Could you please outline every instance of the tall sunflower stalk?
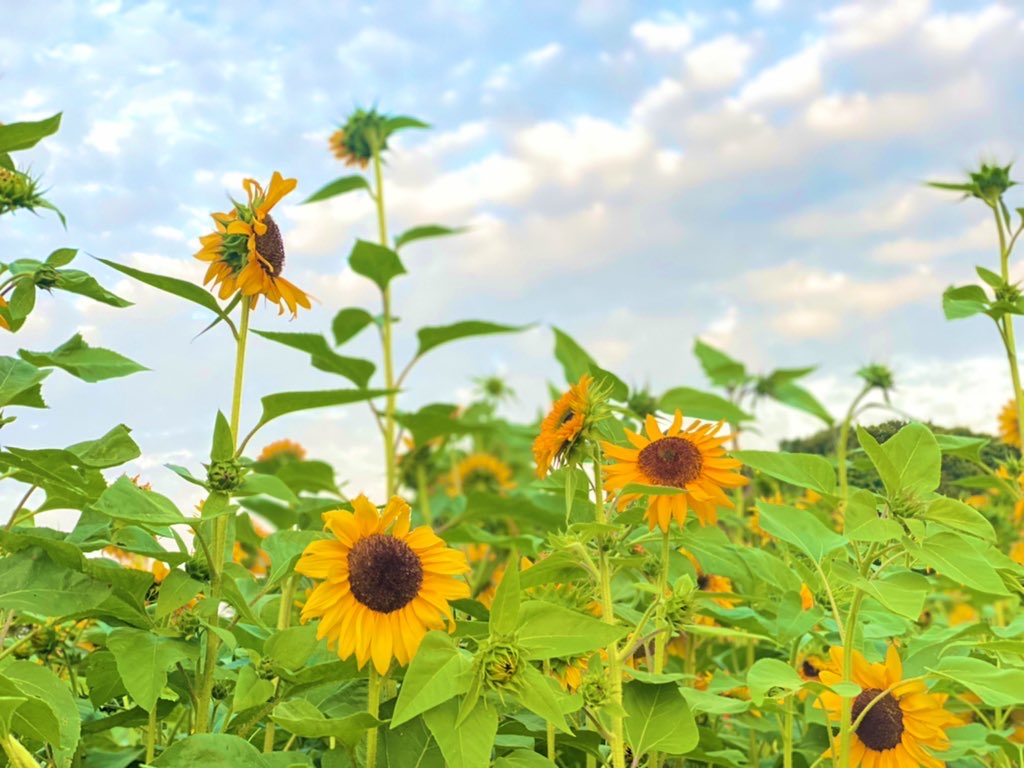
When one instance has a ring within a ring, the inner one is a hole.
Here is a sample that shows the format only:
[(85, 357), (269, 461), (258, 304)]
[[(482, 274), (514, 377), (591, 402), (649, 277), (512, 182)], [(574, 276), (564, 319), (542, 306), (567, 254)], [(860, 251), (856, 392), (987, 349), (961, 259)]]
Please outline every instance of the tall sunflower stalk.
[(972, 197), (981, 200), (990, 211), (994, 219), (998, 237), (999, 273), (976, 265), (976, 273), (992, 291), (991, 299), (983, 287), (975, 284), (949, 288), (943, 295), (943, 306), (947, 319), (959, 319), (982, 313), (988, 314), (996, 325), (1005, 351), (1010, 372), (1016, 415), (1018, 435), (1024, 434), (1024, 400), (1012, 315), (1024, 315), (1024, 298), (1018, 284), (1010, 282), (1009, 263), (1014, 246), (1024, 229), (1024, 208), (1016, 208), (1020, 221), (1016, 229), (1012, 225), (1011, 214), (1004, 200), (1004, 193), (1018, 183), (1010, 179), (1011, 164), (1005, 166), (983, 163), (977, 171), (969, 173), (968, 181), (956, 183), (928, 182), (929, 186), (940, 189), (962, 192), (965, 198)]

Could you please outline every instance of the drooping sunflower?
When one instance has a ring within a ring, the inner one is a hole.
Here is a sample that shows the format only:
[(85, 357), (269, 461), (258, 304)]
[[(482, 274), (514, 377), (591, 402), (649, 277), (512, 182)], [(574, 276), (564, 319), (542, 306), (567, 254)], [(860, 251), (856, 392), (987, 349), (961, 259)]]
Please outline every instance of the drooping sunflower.
[(353, 501), (354, 512), (338, 511), (323, 513), (325, 527), (333, 537), (309, 544), (295, 567), (297, 572), (319, 581), (302, 609), (301, 620), (320, 619), (316, 637), (325, 638), (343, 660), (355, 655), (361, 669), (371, 658), (375, 669), (385, 675), (393, 658), (403, 667), (412, 659), (425, 633), (454, 621), (449, 601), (469, 597), (469, 586), (457, 577), (469, 571), (464, 553), (451, 549), (426, 525), (410, 531), (410, 507), (401, 497), (392, 497), (382, 513), (363, 495)]
[(256, 461), (268, 461), (277, 457), (284, 458), (288, 458), (300, 461), (306, 458), (307, 453), (306, 450), (300, 443), (287, 439), (282, 439), (270, 443), (264, 447), (258, 456)]
[(248, 203), (235, 202), (232, 212), (211, 214), (217, 231), (199, 238), (202, 246), (194, 258), (210, 263), (203, 283), (219, 287), (218, 296), (226, 300), (237, 291), (250, 300), (252, 308), (261, 294), (268, 302), (278, 305), (281, 314), (286, 306), (295, 317), (299, 306), (309, 309), (311, 305), (306, 293), (281, 276), (285, 262), (285, 251), (280, 229), (269, 213), (276, 203), (295, 188), (297, 180), (284, 178), (276, 170), (266, 191), (255, 179), (248, 178), (243, 181)]
[(1015, 399), (1010, 399), (1003, 407), (998, 416), (999, 430), (999, 435), (1002, 442), (1015, 447), (1021, 448), (1021, 439)]
[(500, 494), (514, 487), (511, 468), (497, 457), (487, 453), (474, 453), (457, 463), (453, 469), (449, 484), (449, 495), (455, 495), (477, 491), (483, 491)]
[[(7, 330), (10, 330), (10, 327), (6, 319), (2, 316), (0, 316), (0, 328)], [(8, 307), (8, 303), (6, 299), (0, 296), (0, 308), (4, 308)]]
[[(650, 495), (646, 516), (651, 530), (657, 527), (667, 533), (672, 518), (682, 527), (685, 523), (688, 509), (692, 508), (701, 524), (714, 524), (717, 520), (717, 507), (732, 504), (723, 489), (746, 485), (747, 479), (733, 471), (742, 465), (739, 461), (727, 457), (722, 446), (730, 437), (717, 434), (723, 423), (696, 422), (683, 431), (681, 411), (676, 410), (671, 427), (663, 434), (652, 414), (645, 418), (647, 438), (626, 429), (627, 437), (634, 447), (630, 449), (603, 442), (604, 452), (616, 462), (605, 466), (605, 488), (610, 491), (620, 490), (633, 483), (637, 484), (674, 487), (686, 491), (677, 495)], [(641, 495), (624, 493), (619, 500), (619, 509), (624, 508)]]
[[(921, 680), (902, 682), (902, 665), (896, 646), (890, 645), (884, 663), (869, 663), (859, 651), (853, 651), (853, 679), (862, 689), (852, 705), (852, 723), (868, 710), (852, 735), (851, 764), (880, 768), (943, 768), (945, 762), (932, 755), (931, 751), (945, 751), (950, 743), (945, 729), (960, 724), (959, 718), (943, 709), (948, 695), (929, 693), (926, 684)], [(822, 683), (830, 686), (841, 682), (844, 648), (832, 647), (829, 652), (832, 667), (821, 669), (819, 676)], [(837, 694), (828, 691), (821, 693), (816, 705), (826, 710), (831, 721), (838, 722), (841, 718), (842, 699)]]
[(605, 398), (605, 393), (595, 386), (592, 376), (584, 373), (578, 382), (570, 387), (554, 404), (542, 422), (538, 436), (534, 440), (532, 448), (539, 478), (544, 479), (551, 469), (561, 464), (571, 453), (585, 431), (598, 420), (601, 405)]

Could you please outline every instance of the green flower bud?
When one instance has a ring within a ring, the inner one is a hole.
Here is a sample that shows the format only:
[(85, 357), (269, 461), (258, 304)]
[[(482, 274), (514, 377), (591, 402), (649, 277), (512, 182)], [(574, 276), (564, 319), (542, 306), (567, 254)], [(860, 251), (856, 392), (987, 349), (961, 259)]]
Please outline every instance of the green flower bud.
[(485, 683), (494, 690), (510, 688), (516, 679), (524, 662), (521, 658), (518, 648), (512, 645), (497, 643), (484, 649), (482, 660)]
[(245, 470), (237, 459), (217, 461), (208, 466), (207, 481), (210, 488), (215, 491), (228, 492), (235, 490), (240, 486)]

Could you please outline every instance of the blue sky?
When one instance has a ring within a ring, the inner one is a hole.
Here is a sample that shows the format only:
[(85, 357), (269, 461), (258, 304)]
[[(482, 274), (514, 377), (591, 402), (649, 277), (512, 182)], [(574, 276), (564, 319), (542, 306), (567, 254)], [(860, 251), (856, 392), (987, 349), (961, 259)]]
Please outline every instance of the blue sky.
[[(247, 175), (267, 180), (274, 169), (299, 179), (299, 189), (279, 210), (289, 256), (286, 275), (322, 302), (295, 322), (261, 311), (256, 328), (324, 331), (340, 306), (376, 306), (372, 290), (344, 266), (353, 239), (374, 235), (370, 203), (356, 196), (305, 208), (297, 202), (346, 170), (326, 150), (326, 137), (354, 106), (371, 104), (428, 120), (434, 130), (402, 134), (389, 158), (388, 191), (393, 231), (428, 222), (470, 226), (469, 235), (409, 247), (409, 275), (396, 284), (404, 353), (411, 352), (414, 327), (471, 318), (540, 325), (531, 332), (441, 350), (414, 375), (406, 404), (465, 398), (472, 376), (503, 372), (521, 396), (513, 412), (530, 417), (545, 401), (545, 380), (559, 380), (548, 324), (563, 327), (622, 378), (658, 389), (705, 385), (689, 351), (696, 334), (761, 368), (820, 363), (810, 387), (838, 411), (854, 390), (852, 374), (864, 362), (881, 361), (897, 370), (897, 404), (915, 416), (990, 428), (1009, 389), (994, 331), (981, 322), (945, 323), (938, 298), (946, 284), (971, 280), (974, 262), (994, 260), (994, 241), (983, 211), (921, 187), (923, 178), (956, 177), (983, 157), (1014, 159), (1018, 154), (1024, 16), (1014, 4), (909, 0), (897, 2), (761, 0), (747, 3), (507, 2), (343, 3), (136, 3), (104, 1), (8, 5), (0, 38), (0, 119), (7, 122), (65, 111), (62, 132), (26, 156), (70, 221), (65, 234), (52, 218), (4, 217), (5, 253), (39, 257), (60, 246), (199, 281), (203, 268), (191, 258), (209, 218)], [(206, 317), (96, 265), (92, 270), (138, 306), (121, 311), (59, 297), (44, 301), (15, 343), (30, 350), (50, 349), (80, 330), (90, 343), (117, 349), (153, 371), (91, 387), (56, 372), (46, 384), (52, 410), (24, 415), (4, 436), (16, 446), (59, 445), (97, 436), (119, 420), (132, 426), (147, 455), (137, 468), (169, 493), (174, 482), (160, 464), (199, 462), (216, 408), (226, 408), (231, 378), (228, 339), (216, 333), (194, 340)], [(295, 436), (368, 491), (379, 487), (378, 446), (366, 414), (350, 410), (297, 417), (267, 430), (266, 438)], [(255, 344), (247, 386), (253, 419), (260, 395), (285, 389), (339, 386), (287, 351)], [(763, 442), (811, 430), (812, 421), (769, 408), (763, 414)], [(352, 351), (372, 354), (369, 337)]]

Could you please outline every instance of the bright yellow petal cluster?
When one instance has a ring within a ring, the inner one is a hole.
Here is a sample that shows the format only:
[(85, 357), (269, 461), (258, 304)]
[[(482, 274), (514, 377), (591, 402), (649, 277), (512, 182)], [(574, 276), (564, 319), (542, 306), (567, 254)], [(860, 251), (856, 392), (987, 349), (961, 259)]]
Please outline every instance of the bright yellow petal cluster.
[(331, 538), (310, 543), (296, 566), (296, 571), (320, 582), (309, 596), (301, 615), (303, 622), (319, 618), (317, 638), (325, 638), (343, 660), (355, 655), (361, 669), (371, 658), (375, 669), (385, 675), (393, 659), (407, 666), (427, 631), (454, 625), (450, 601), (469, 597), (468, 583), (458, 577), (470, 571), (464, 553), (450, 548), (426, 525), (410, 530), (410, 507), (404, 500), (393, 496), (382, 513), (363, 495), (353, 501), (354, 512), (342, 511), (327, 512), (322, 516)]
[[(866, 714), (852, 736), (851, 764), (868, 768), (942, 768), (946, 763), (932, 755), (931, 751), (945, 751), (950, 743), (945, 729), (961, 724), (959, 719), (944, 709), (948, 695), (929, 693), (923, 681), (913, 680), (903, 683), (902, 665), (896, 646), (890, 646), (884, 663), (869, 663), (859, 651), (853, 651), (853, 681), (863, 689), (853, 704), (854, 722), (865, 709)], [(829, 650), (831, 665), (820, 671), (820, 682), (830, 686), (840, 683), (843, 676), (837, 671), (843, 668), (844, 648), (834, 647)], [(842, 698), (826, 690), (820, 695), (817, 705), (826, 710), (831, 721), (838, 722), (841, 718)], [(868, 704), (879, 696), (883, 696), (868, 709)]]
[(286, 306), (295, 317), (299, 306), (308, 309), (312, 306), (306, 293), (281, 276), (285, 260), (283, 243), (280, 230), (269, 214), (270, 210), (298, 185), (296, 179), (285, 179), (276, 170), (266, 190), (255, 179), (247, 178), (243, 183), (248, 199), (246, 204), (237, 204), (231, 212), (211, 214), (216, 230), (200, 238), (201, 248), (194, 257), (209, 264), (203, 283), (219, 286), (218, 297), (225, 300), (237, 292), (250, 299), (253, 307), (260, 295), (278, 306), (282, 314)]
[[(626, 434), (632, 449), (604, 442), (604, 453), (616, 462), (605, 466), (605, 488), (611, 492), (619, 491), (631, 484), (676, 487), (686, 492), (672, 495), (650, 495), (646, 517), (652, 530), (657, 526), (664, 532), (668, 531), (671, 519), (681, 526), (685, 525), (688, 509), (692, 508), (701, 524), (714, 524), (717, 520), (717, 507), (732, 505), (722, 489), (743, 486), (748, 480), (734, 471), (741, 466), (741, 462), (727, 457), (722, 447), (731, 437), (717, 435), (723, 423), (695, 422), (684, 430), (682, 413), (677, 409), (671, 426), (663, 434), (653, 415), (648, 415), (645, 421), (646, 437), (627, 429)], [(638, 498), (640, 494), (623, 494), (618, 501), (620, 510)]]

